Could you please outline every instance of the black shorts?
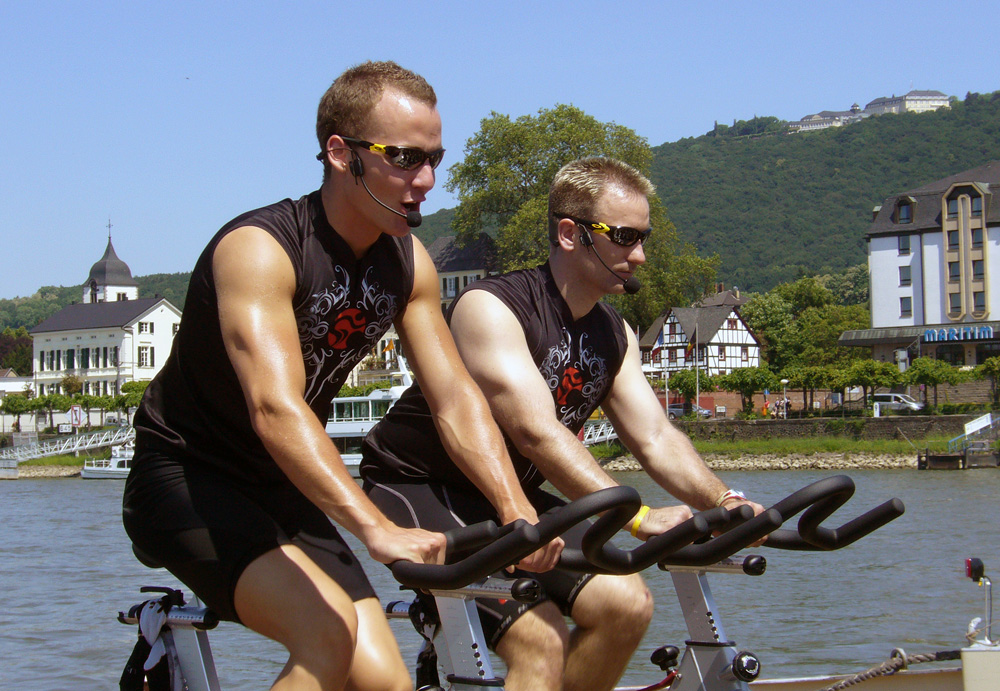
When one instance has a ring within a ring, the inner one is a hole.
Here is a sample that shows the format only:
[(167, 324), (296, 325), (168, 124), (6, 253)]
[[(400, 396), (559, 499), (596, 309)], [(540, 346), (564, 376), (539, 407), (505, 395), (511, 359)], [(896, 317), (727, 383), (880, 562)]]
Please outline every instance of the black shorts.
[(136, 455), (124, 490), (123, 513), (124, 528), (136, 547), (183, 581), (207, 606), (225, 620), (238, 621), (233, 598), (237, 582), (244, 569), (257, 557), (284, 544), (298, 544), (356, 601), (376, 595), (362, 567), (329, 519), (289, 482), (252, 487), (196, 462), (185, 463), (161, 453), (146, 450)]
[[(374, 503), (390, 520), (403, 527), (417, 527), (438, 532), (487, 520), (499, 521), (498, 515), (486, 498), (478, 492), (454, 491), (432, 481), (419, 483), (371, 478), (364, 481), (364, 490)], [(557, 569), (544, 573), (532, 573), (516, 569), (514, 574), (499, 574), (511, 578), (528, 577), (536, 579), (543, 587), (544, 595), (537, 603), (527, 604), (511, 600), (502, 601), (489, 598), (477, 598), (476, 603), (489, 647), (494, 650), (501, 637), (517, 619), (530, 609), (545, 601), (552, 601), (564, 615), (570, 616), (576, 597), (593, 575)], [(539, 514), (565, 504), (562, 499), (540, 490), (527, 491), (528, 498)], [(577, 547), (587, 524), (580, 524), (562, 536), (567, 545)]]

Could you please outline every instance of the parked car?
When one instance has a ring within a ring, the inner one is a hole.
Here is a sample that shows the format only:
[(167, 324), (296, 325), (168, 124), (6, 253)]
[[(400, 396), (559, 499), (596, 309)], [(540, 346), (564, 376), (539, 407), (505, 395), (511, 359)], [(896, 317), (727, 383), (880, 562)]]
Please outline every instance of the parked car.
[(901, 412), (914, 412), (919, 411), (925, 406), (906, 394), (894, 393), (876, 393), (869, 397), (869, 403), (878, 403), (881, 410), (889, 410)]
[(680, 418), (689, 415), (693, 415), (697, 414), (698, 417), (707, 418), (712, 417), (712, 411), (694, 404), (689, 405), (680, 403), (673, 403), (668, 405), (667, 412), (668, 418), (672, 420)]

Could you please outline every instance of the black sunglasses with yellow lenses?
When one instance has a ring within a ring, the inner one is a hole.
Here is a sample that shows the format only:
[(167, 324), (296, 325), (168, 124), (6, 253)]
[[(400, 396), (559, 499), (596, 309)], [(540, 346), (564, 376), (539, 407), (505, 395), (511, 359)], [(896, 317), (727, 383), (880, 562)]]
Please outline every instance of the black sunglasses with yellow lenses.
[(652, 228), (641, 230), (625, 226), (610, 226), (604, 223), (579, 219), (569, 215), (560, 215), (560, 217), (567, 218), (591, 231), (599, 233), (605, 233), (612, 242), (620, 246), (627, 247), (634, 246), (637, 242), (644, 244), (652, 232)]
[(385, 155), (391, 164), (403, 170), (412, 170), (422, 165), (426, 161), (430, 163), (433, 170), (441, 163), (445, 152), (443, 148), (433, 152), (426, 152), (420, 148), (404, 147), (378, 144), (352, 137), (340, 136), (345, 142), (363, 147), (371, 151)]

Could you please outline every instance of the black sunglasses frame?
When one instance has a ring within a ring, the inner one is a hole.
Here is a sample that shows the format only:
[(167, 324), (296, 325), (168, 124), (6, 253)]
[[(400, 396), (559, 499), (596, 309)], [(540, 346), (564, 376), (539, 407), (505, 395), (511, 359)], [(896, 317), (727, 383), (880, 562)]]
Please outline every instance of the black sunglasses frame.
[[(442, 148), (433, 152), (427, 152), (419, 148), (411, 147), (402, 147), (391, 145), (384, 145), (341, 135), (341, 139), (348, 143), (360, 146), (373, 152), (385, 155), (391, 164), (400, 169), (409, 171), (421, 167), (425, 162), (429, 162), (433, 170), (441, 163), (446, 150)], [(404, 166), (405, 157), (414, 157), (419, 160)]]
[(581, 219), (565, 214), (558, 214), (559, 218), (566, 218), (591, 231), (599, 233), (606, 233), (611, 241), (617, 245), (624, 247), (632, 247), (637, 243), (644, 244), (652, 232), (652, 228), (643, 231), (627, 226), (610, 226), (604, 223)]

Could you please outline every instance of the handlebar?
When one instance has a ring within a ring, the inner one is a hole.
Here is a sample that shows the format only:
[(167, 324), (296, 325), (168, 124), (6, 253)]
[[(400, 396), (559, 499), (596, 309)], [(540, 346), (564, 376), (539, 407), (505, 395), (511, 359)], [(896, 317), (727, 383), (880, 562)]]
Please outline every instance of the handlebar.
[(798, 523), (797, 530), (777, 530), (770, 535), (765, 545), (780, 549), (804, 551), (826, 551), (839, 549), (851, 544), (902, 515), (906, 511), (903, 502), (896, 497), (835, 529), (825, 528), (819, 524), (848, 501), (855, 491), (855, 483), (848, 476), (835, 476), (817, 481), (799, 490), (771, 507), (780, 513), (784, 521), (805, 509)]
[[(467, 548), (470, 534), (478, 545), (490, 540), (498, 529), (502, 537), (451, 565), (429, 565), (400, 561), (391, 564), (392, 573), (403, 586), (421, 589), (457, 589), (520, 560), (574, 525), (596, 514), (604, 513), (585, 533), (580, 550), (564, 548), (559, 567), (579, 571), (607, 574), (626, 574), (640, 571), (658, 562), (663, 569), (673, 566), (696, 567), (713, 565), (767, 536), (764, 546), (795, 551), (828, 551), (844, 548), (902, 515), (906, 510), (901, 500), (894, 498), (834, 529), (820, 525), (852, 497), (856, 487), (850, 477), (841, 475), (819, 480), (791, 494), (757, 516), (745, 504), (728, 511), (720, 507), (701, 513), (631, 550), (621, 550), (607, 543), (636, 513), (641, 504), (637, 491), (628, 487), (607, 488), (581, 498), (543, 516), (534, 527), (522, 520), (500, 529), (490, 522), (450, 531), (449, 550)], [(781, 525), (802, 511), (796, 529), (779, 529)], [(710, 533), (733, 526), (715, 538)]]
[[(524, 558), (571, 527), (594, 515), (606, 512), (619, 516), (627, 514), (622, 523), (637, 512), (642, 504), (638, 494), (632, 487), (619, 486), (605, 489), (589, 494), (544, 515), (535, 526), (518, 520), (508, 528), (509, 532), (481, 549), (452, 564), (442, 565), (397, 561), (389, 565), (394, 576), (405, 588), (454, 590), (465, 586)], [(464, 543), (465, 528), (452, 532), (452, 538)], [(598, 522), (587, 530), (594, 530), (599, 524), (604, 531), (609, 522)], [(473, 529), (479, 531), (483, 530), (478, 523)]]
[[(855, 491), (855, 484), (848, 476), (835, 476), (817, 481), (795, 492), (755, 517), (749, 506), (742, 505), (730, 511), (719, 508), (697, 514), (691, 519), (629, 551), (619, 550), (606, 542), (631, 516), (612, 521), (609, 513), (585, 537), (580, 552), (565, 549), (559, 565), (575, 570), (599, 573), (624, 574), (640, 571), (655, 563), (666, 569), (672, 566), (699, 567), (714, 564), (767, 536), (764, 546), (786, 550), (813, 551), (835, 550), (849, 545), (902, 515), (906, 509), (899, 499), (892, 499), (835, 529), (819, 525), (848, 501)], [(718, 536), (697, 544), (689, 544), (728, 525), (736, 526)], [(778, 528), (804, 509), (796, 530)], [(606, 518), (608, 525), (602, 530), (596, 529)]]

